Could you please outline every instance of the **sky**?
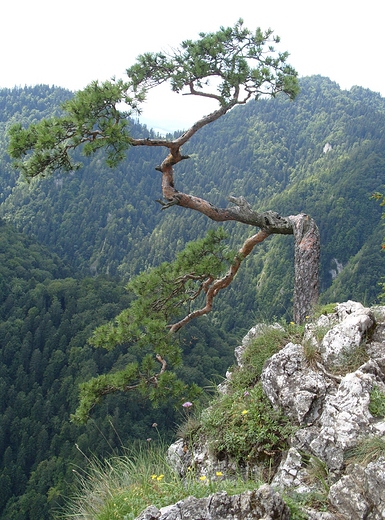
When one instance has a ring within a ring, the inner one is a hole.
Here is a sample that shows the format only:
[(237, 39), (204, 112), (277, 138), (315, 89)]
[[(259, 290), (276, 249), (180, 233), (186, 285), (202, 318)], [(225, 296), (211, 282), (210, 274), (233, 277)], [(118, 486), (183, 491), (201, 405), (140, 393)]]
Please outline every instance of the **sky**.
[[(316, 74), (329, 77), (345, 90), (357, 85), (368, 88), (385, 96), (385, 80), (383, 23), (385, 11), (380, 0), (368, 0), (354, 3), (350, 0), (324, 0), (320, 2), (308, 0), (240, 0), (233, 2), (222, 0), (195, 0), (181, 2), (166, 0), (148, 0), (142, 1), (118, 0), (4, 0), (0, 11), (2, 23), (0, 35), (0, 88), (41, 84), (53, 85), (67, 88), (73, 91), (80, 90), (93, 80), (106, 80), (112, 77), (123, 78), (126, 68), (133, 64), (137, 56), (145, 52), (167, 51), (186, 39), (197, 39), (200, 32), (215, 32), (222, 26), (233, 26), (239, 18), (243, 18), (245, 27), (252, 30), (272, 28), (281, 39), (278, 50), (290, 52), (289, 63), (296, 68), (300, 77)], [(211, 100), (181, 96), (171, 92), (163, 86), (150, 93), (140, 121), (162, 132), (190, 127), (198, 118), (217, 108)]]

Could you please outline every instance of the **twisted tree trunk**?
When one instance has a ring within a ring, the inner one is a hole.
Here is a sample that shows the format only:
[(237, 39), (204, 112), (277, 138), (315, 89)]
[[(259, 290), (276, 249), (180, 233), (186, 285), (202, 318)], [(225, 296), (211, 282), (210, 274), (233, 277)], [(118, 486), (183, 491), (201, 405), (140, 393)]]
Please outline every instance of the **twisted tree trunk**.
[[(156, 168), (162, 172), (162, 190), (164, 201), (159, 201), (164, 209), (176, 205), (198, 211), (214, 221), (222, 222), (232, 220), (260, 228), (260, 232), (248, 239), (240, 250), (237, 258), (224, 279), (216, 280), (207, 292), (206, 307), (200, 311), (196, 311), (197, 315), (205, 314), (211, 310), (213, 299), (220, 290), (229, 285), (237, 272), (241, 261), (251, 252), (256, 244), (261, 242), (272, 234), (293, 234), (295, 239), (295, 256), (294, 260), (295, 272), (293, 307), (293, 318), (295, 323), (301, 323), (312, 314), (319, 295), (319, 285), (318, 281), (319, 273), (320, 239), (318, 228), (314, 220), (306, 214), (301, 214), (284, 217), (273, 211), (258, 212), (254, 211), (244, 197), (228, 197), (233, 206), (226, 208), (219, 208), (201, 198), (179, 192), (174, 185), (173, 165), (185, 158), (179, 154), (179, 147), (176, 154), (170, 153), (161, 166)], [(175, 330), (180, 327), (176, 323)], [(191, 320), (186, 317), (185, 321)]]

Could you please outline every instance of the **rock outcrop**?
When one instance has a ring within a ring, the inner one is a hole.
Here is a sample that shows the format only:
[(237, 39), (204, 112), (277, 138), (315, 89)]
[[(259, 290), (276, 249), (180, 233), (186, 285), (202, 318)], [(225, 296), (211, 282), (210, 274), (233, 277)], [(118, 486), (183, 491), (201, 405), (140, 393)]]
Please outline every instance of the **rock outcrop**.
[[(266, 362), (261, 377), (263, 389), (273, 406), (282, 410), (297, 427), (290, 440), (288, 451), (284, 454), (270, 481), (257, 490), (230, 497), (224, 493), (218, 493), (204, 499), (189, 498), (163, 510), (150, 507), (138, 518), (142, 520), (233, 519), (280, 519), (291, 518), (282, 496), (295, 496), (302, 509), (302, 518), (325, 520), (385, 520), (385, 413), (374, 414), (371, 404), (373, 391), (382, 396), (385, 409), (385, 307), (366, 308), (357, 302), (348, 301), (337, 305), (334, 312), (306, 325), (302, 344), (289, 343)], [(204, 476), (235, 467), (235, 462), (228, 459), (217, 461), (203, 440), (188, 451), (181, 440), (169, 448), (169, 460), (182, 477), (186, 475), (188, 465), (193, 465)], [(249, 342), (264, 330), (264, 326), (255, 326), (236, 350), (237, 363), (242, 367), (242, 355)], [(371, 441), (381, 447), (376, 455), (374, 448), (368, 448), (361, 460), (352, 456), (365, 441), (369, 447)], [(321, 506), (315, 498), (321, 495), (323, 499)], [(220, 391), (226, 392), (226, 382), (221, 385)], [(248, 467), (248, 475), (252, 475), (253, 468)]]
[(194, 497), (190, 497), (171, 506), (166, 507), (159, 510), (153, 506), (146, 509), (136, 520), (253, 520), (290, 520), (290, 510), (278, 493), (273, 490), (271, 486), (267, 485), (263, 485), (258, 490), (248, 491), (238, 495), (230, 496), (223, 492), (216, 493), (205, 498), (198, 499)]

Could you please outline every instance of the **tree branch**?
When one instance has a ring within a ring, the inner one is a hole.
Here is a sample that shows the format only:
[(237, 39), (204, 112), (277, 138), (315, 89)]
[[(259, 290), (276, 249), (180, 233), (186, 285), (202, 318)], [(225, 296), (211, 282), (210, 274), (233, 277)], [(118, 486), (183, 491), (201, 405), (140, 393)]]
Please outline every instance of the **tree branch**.
[(170, 332), (174, 333), (191, 321), (196, 318), (209, 313), (212, 309), (214, 299), (221, 290), (229, 286), (237, 273), (242, 262), (252, 251), (255, 245), (262, 242), (264, 240), (270, 235), (266, 230), (260, 230), (259, 232), (246, 240), (236, 256), (228, 271), (224, 277), (213, 280), (212, 278), (207, 280), (205, 288), (206, 296), (205, 306), (197, 310), (190, 313), (181, 320), (170, 327)]

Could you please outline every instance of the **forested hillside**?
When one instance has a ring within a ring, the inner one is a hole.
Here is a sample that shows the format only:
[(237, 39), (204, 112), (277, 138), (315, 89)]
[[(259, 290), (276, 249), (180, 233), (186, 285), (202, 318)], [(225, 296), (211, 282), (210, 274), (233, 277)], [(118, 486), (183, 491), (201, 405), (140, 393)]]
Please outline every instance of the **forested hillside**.
[[(24, 235), (18, 233), (10, 226), (0, 220), (0, 493), (0, 519), (49, 519), (49, 513), (69, 491), (75, 467), (81, 468), (86, 462), (84, 455), (102, 457), (134, 442), (152, 437), (156, 440), (158, 433), (150, 426), (156, 422), (159, 433), (170, 440), (181, 415), (174, 411), (171, 401), (155, 410), (137, 395), (116, 396), (103, 402), (87, 425), (81, 427), (70, 423), (70, 414), (76, 410), (79, 383), (111, 369), (121, 367), (134, 356), (121, 349), (111, 352), (96, 350), (87, 345), (87, 340), (96, 326), (112, 318), (129, 303), (129, 297), (121, 283), (103, 276), (78, 279), (71, 277), (72, 272), (57, 256)], [(179, 371), (185, 381), (209, 386), (217, 373), (223, 374), (232, 361), (232, 352), (235, 339), (203, 327), (191, 326), (181, 338), (187, 365)]]
[[(293, 103), (282, 97), (241, 105), (221, 119), (198, 132), (184, 150), (192, 158), (177, 166), (178, 189), (206, 198), (216, 204), (227, 205), (227, 195), (242, 195), (258, 209), (271, 209), (284, 215), (303, 211), (313, 216), (320, 228), (322, 253), (321, 264), (321, 290), (334, 299), (349, 297), (369, 302), (376, 301), (378, 276), (385, 273), (384, 258), (379, 249), (369, 246), (371, 256), (359, 254), (366, 244), (376, 242), (379, 232), (381, 208), (369, 198), (372, 192), (381, 189), (384, 181), (385, 148), (384, 143), (385, 101), (379, 94), (357, 87), (345, 92), (326, 77), (309, 77), (301, 80), (301, 93)], [(23, 232), (35, 237), (49, 247), (84, 276), (105, 273), (127, 278), (145, 268), (171, 258), (187, 241), (200, 236), (214, 224), (201, 215), (176, 207), (162, 212), (155, 200), (161, 196), (160, 177), (154, 169), (163, 156), (161, 150), (143, 147), (130, 149), (126, 161), (113, 170), (106, 167), (100, 154), (84, 162), (84, 168), (75, 173), (15, 186), (17, 172), (10, 172), (7, 160), (3, 159), (1, 215)], [(221, 298), (218, 308), (222, 311), (233, 307), (234, 297), (239, 311), (238, 327), (248, 328), (256, 314), (268, 318), (275, 315), (290, 317), (293, 279), (292, 240), (287, 237), (273, 237), (247, 260), (247, 270), (238, 275), (236, 286)], [(35, 118), (44, 87), (22, 91), (3, 91), (9, 117), (27, 122)], [(230, 246), (237, 247), (253, 231), (240, 224), (229, 224), (225, 227), (231, 234)], [(47, 87), (47, 101), (41, 102), (43, 115), (56, 108), (57, 97), (64, 98), (67, 93), (59, 89), (57, 96)], [(225, 311), (215, 316), (229, 331), (234, 325)], [(133, 122), (132, 135), (146, 137), (149, 133), (147, 129)], [(31, 103), (31, 116), (25, 107), (21, 111), (18, 99), (20, 94)], [(344, 289), (341, 294), (338, 279), (344, 271)], [(360, 267), (348, 267), (352, 261)]]
[[(175, 206), (162, 212), (155, 200), (161, 197), (160, 178), (154, 168), (163, 157), (161, 150), (132, 148), (119, 168), (107, 169), (101, 153), (84, 160), (84, 168), (75, 173), (24, 183), (12, 168), (6, 152), (8, 127), (17, 120), (27, 124), (59, 110), (59, 105), (72, 94), (61, 88), (39, 86), (0, 91), (0, 298), (0, 520), (46, 519), (69, 488), (74, 464), (81, 466), (85, 460), (81, 452), (101, 456), (138, 439), (154, 438), (153, 422), (164, 435), (181, 419), (169, 403), (155, 412), (146, 402), (129, 395), (106, 398), (86, 426), (78, 427), (68, 421), (77, 404), (78, 383), (132, 360), (132, 355), (122, 349), (109, 352), (92, 349), (86, 341), (95, 327), (116, 315), (130, 301), (122, 282), (147, 267), (172, 258), (187, 241), (202, 236), (208, 228), (217, 226), (202, 216)], [(380, 248), (383, 235), (380, 206), (369, 198), (372, 192), (382, 190), (385, 179), (385, 100), (371, 91), (356, 87), (346, 92), (325, 77), (302, 78), (300, 95), (293, 103), (279, 97), (235, 108), (220, 120), (198, 132), (183, 152), (192, 156), (177, 167), (178, 188), (224, 206), (228, 195), (243, 196), (258, 209), (271, 209), (285, 215), (303, 211), (315, 217), (321, 232), (321, 298), (325, 301), (356, 299), (366, 304), (376, 302), (379, 278), (385, 275), (385, 257)], [(220, 299), (211, 317), (193, 324), (181, 336), (186, 363), (179, 373), (185, 381), (208, 385), (232, 363), (232, 352), (243, 332), (257, 321), (282, 316), (290, 320), (293, 283), (293, 237), (280, 236), (267, 239), (246, 261), (235, 282)], [(224, 225), (230, 234), (229, 246), (235, 248), (255, 231), (247, 226), (231, 223)], [(137, 136), (151, 135), (151, 131), (133, 120), (132, 133)]]

